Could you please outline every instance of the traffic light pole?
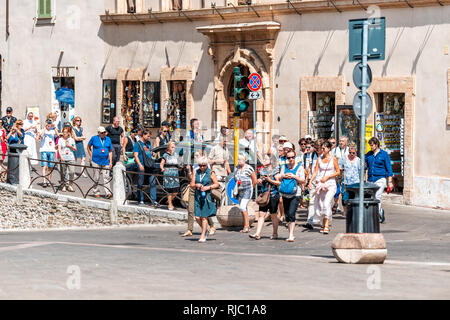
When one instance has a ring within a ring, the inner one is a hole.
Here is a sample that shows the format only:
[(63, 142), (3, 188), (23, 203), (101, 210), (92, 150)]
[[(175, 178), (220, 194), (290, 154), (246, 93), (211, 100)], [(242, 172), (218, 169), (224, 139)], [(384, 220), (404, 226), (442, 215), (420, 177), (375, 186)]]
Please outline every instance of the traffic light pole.
[(234, 121), (233, 125), (234, 131), (234, 166), (236, 169), (237, 165), (238, 149), (239, 130), (239, 118), (238, 116), (234, 116)]
[(364, 171), (365, 163), (365, 140), (366, 118), (365, 114), (366, 112), (366, 94), (368, 85), (367, 72), (368, 41), (368, 25), (369, 23), (366, 19), (363, 23), (363, 29), (362, 34), (363, 38), (362, 45), (362, 85), (361, 83), (362, 90), (361, 105), (360, 128), (360, 145), (361, 155), (360, 178), (359, 201), (359, 211), (357, 233), (363, 233), (364, 219), (364, 177), (365, 169)]

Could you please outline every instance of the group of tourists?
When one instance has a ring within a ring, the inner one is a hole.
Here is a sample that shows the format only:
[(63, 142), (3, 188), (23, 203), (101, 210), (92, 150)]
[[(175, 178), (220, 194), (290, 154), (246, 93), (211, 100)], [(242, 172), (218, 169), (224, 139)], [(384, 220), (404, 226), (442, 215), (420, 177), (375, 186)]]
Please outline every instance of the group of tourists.
[[(357, 154), (357, 147), (343, 135), (336, 146), (336, 138), (314, 140), (308, 135), (298, 141), (299, 149), (284, 136), (273, 135), (271, 148), (263, 154), (258, 150), (253, 130), (247, 130), (240, 141), (236, 167), (232, 170), (229, 162), (231, 153), (227, 146), (230, 137), (228, 127), (222, 126), (208, 153), (202, 148), (196, 149), (195, 145), (202, 144), (205, 140), (201, 132), (198, 119), (190, 119), (190, 129), (182, 140), (187, 141), (189, 146), (187, 165), (175, 152), (176, 144), (169, 122), (163, 122), (152, 147), (150, 131), (139, 126), (133, 129), (127, 135), (120, 125), (119, 117), (115, 117), (112, 124), (105, 128), (101, 125), (87, 143), (90, 165), (95, 167), (93, 181), (98, 181), (93, 190), (95, 197), (100, 197), (100, 185), (107, 199), (111, 198), (111, 184), (112, 168), (122, 158), (127, 170), (137, 172), (137, 199), (140, 206), (144, 204), (143, 186), (148, 184), (150, 201), (158, 207), (154, 157), (162, 158), (158, 165), (163, 177), (163, 187), (167, 195), (168, 209), (174, 211), (174, 199), (180, 192), (179, 170), (182, 165), (187, 171), (191, 182), (182, 197), (188, 202), (188, 229), (182, 236), (192, 236), (194, 220), (198, 223), (202, 230), (199, 242), (205, 242), (208, 236), (216, 232), (212, 218), (217, 212), (217, 207), (224, 204), (223, 192), (230, 175), (234, 176), (235, 186), (231, 195), (238, 201), (243, 220), (242, 233), (249, 233), (250, 238), (260, 240), (266, 219), (270, 215), (273, 230), (270, 239), (278, 239), (278, 226), (284, 222), (289, 232), (286, 242), (295, 242), (296, 213), (299, 208), (308, 210), (308, 218), (303, 227), (312, 230), (315, 225), (321, 225), (320, 232), (327, 235), (330, 231), (333, 213), (346, 214), (345, 200), (350, 196), (346, 186), (360, 183), (360, 160)], [(85, 137), (80, 116), (76, 116), (71, 123), (56, 124), (57, 116), (54, 112), (47, 115), (44, 128), (40, 129), (30, 111), (25, 120), (18, 120), (12, 116), (12, 108), (8, 107), (6, 116), (0, 119), (0, 137), (3, 163), (9, 144), (26, 144), (32, 164), (38, 164), (36, 142), (40, 141), (40, 159), (44, 181), (42, 186), (47, 187), (56, 163), (60, 165), (62, 191), (74, 192), (72, 184), (75, 174), (75, 164), (79, 164), (82, 169), (79, 175), (85, 175), (84, 166), (87, 158), (84, 146)], [(369, 140), (371, 150), (366, 155), (365, 167), (368, 173), (368, 181), (379, 185), (375, 198), (380, 200), (385, 187), (393, 189), (390, 158), (386, 151), (380, 149), (380, 143), (376, 137)], [(253, 198), (255, 188), (259, 188), (259, 195), (256, 200), (259, 207), (256, 231), (250, 234), (248, 207)], [(381, 223), (386, 219), (380, 204), (379, 213)], [(151, 151), (160, 146), (157, 152)]]
[[(244, 223), (241, 233), (249, 233), (250, 229), (248, 213), (248, 206), (253, 197), (254, 189), (259, 187), (259, 197), (255, 200), (259, 206), (257, 214), (257, 225), (255, 233), (250, 233), (249, 237), (260, 241), (266, 218), (270, 215), (272, 226), (271, 240), (278, 239), (278, 228), (281, 223), (285, 222), (289, 232), (287, 242), (295, 242), (294, 234), (296, 219), (296, 213), (299, 208), (307, 209), (308, 215), (304, 228), (313, 230), (315, 225), (321, 225), (319, 233), (326, 234), (330, 232), (333, 215), (341, 212), (342, 216), (346, 216), (345, 200), (350, 199), (347, 187), (360, 182), (360, 159), (357, 155), (356, 143), (348, 143), (348, 138), (344, 136), (340, 137), (338, 146), (335, 138), (314, 140), (308, 135), (298, 141), (299, 150), (284, 136), (273, 136), (273, 146), (263, 156), (257, 149), (252, 130), (245, 132), (245, 141), (240, 140), (239, 147), (242, 152), (238, 155), (236, 168), (231, 174), (228, 162), (229, 151), (226, 146), (227, 129), (222, 127), (219, 142), (207, 157), (201, 157), (195, 160), (199, 167), (191, 176), (191, 199), (194, 205), (189, 208), (188, 230), (181, 236), (192, 236), (194, 215), (202, 230), (199, 242), (205, 242), (208, 235), (213, 235), (216, 231), (211, 217), (215, 215), (217, 209), (212, 194), (213, 190), (226, 187), (219, 181), (227, 175), (232, 174), (236, 184), (232, 196), (238, 200)], [(379, 188), (375, 198), (381, 202), (381, 195), (387, 183), (389, 189), (393, 189), (390, 158), (386, 151), (380, 149), (380, 141), (376, 138), (371, 138), (369, 142), (371, 150), (366, 155), (365, 166), (368, 172), (368, 181), (377, 184)], [(381, 224), (385, 221), (384, 211), (379, 203), (379, 214)], [(255, 161), (259, 161), (257, 169), (255, 170)], [(219, 160), (216, 154), (220, 154)]]

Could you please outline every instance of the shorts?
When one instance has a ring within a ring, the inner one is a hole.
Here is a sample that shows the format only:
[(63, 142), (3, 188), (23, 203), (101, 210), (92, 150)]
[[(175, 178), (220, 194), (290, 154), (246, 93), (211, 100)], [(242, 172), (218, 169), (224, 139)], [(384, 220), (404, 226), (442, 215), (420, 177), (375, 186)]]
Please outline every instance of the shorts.
[(41, 162), (41, 167), (45, 167), (46, 166), (50, 168), (52, 168), (56, 165), (55, 164), (51, 162), (46, 162), (49, 161), (54, 161), (55, 156), (55, 152), (41, 152), (41, 160), (44, 160), (42, 161)]
[(300, 196), (288, 197), (284, 197), (283, 195), (283, 204), (286, 222), (295, 222), (296, 220), (296, 216), (295, 216), (300, 200)]
[(269, 203), (265, 206), (261, 207), (260, 205), (259, 207), (259, 211), (261, 212), (265, 212), (269, 211), (271, 215), (272, 214), (276, 214), (278, 209), (279, 203), (279, 198), (280, 198), (279, 194), (274, 195), (276, 196), (270, 197)]

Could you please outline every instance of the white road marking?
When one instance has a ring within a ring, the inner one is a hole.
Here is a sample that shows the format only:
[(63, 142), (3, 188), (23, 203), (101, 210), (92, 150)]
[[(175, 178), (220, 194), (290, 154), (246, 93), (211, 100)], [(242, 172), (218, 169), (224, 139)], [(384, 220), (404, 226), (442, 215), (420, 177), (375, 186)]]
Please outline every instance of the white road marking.
[(41, 246), (42, 246), (54, 243), (52, 242), (34, 242), (30, 243), (26, 243), (18, 245), (13, 246), (1, 247), (0, 248), (0, 252), (11, 251), (12, 251), (29, 248)]
[[(136, 246), (112, 245), (103, 244), (87, 243), (65, 242), (54, 242), (54, 244), (60, 244), (73, 245), (86, 246), (110, 248), (131, 249), (135, 249), (151, 251), (161, 251), (172, 252), (206, 254), (229, 255), (238, 256), (261, 257), (283, 258), (315, 260), (325, 262), (336, 262), (336, 258), (332, 257), (305, 256), (297, 255), (291, 255), (275, 254), (257, 253), (235, 252), (189, 249), (163, 248), (144, 247)], [(412, 261), (390, 260), (385, 260), (384, 264), (391, 265), (406, 265), (429, 266), (450, 266), (450, 263), (442, 262), (428, 262)]]

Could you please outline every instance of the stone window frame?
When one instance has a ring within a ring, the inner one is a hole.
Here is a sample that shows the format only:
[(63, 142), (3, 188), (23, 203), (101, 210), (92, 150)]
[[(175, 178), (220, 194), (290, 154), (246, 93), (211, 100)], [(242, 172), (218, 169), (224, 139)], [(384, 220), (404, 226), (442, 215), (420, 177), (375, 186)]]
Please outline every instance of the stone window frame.
[[(311, 109), (311, 105), (309, 97), (310, 93), (315, 92), (334, 92), (335, 96), (335, 106), (344, 104), (345, 100), (345, 78), (343, 74), (338, 76), (301, 76), (300, 81), (300, 137), (304, 137), (307, 133), (308, 123), (308, 113)], [(336, 118), (337, 108), (335, 108), (335, 120)]]
[(167, 119), (167, 110), (166, 103), (170, 98), (170, 91), (168, 85), (168, 81), (186, 81), (186, 130), (190, 130), (189, 123), (190, 119), (194, 118), (194, 107), (193, 86), (196, 73), (195, 74), (194, 66), (184, 66), (180, 67), (165, 67), (161, 69), (161, 73), (160, 98), (161, 108), (160, 115), (161, 119)]
[[(412, 204), (413, 191), (414, 183), (413, 179), (414, 175), (414, 116), (415, 94), (415, 76), (410, 76), (408, 77), (374, 77), (370, 86), (367, 91), (371, 97), (375, 102), (375, 95), (382, 93), (402, 93), (405, 95), (404, 114), (404, 178), (403, 199), (406, 204)], [(369, 118), (373, 121), (373, 112)]]

